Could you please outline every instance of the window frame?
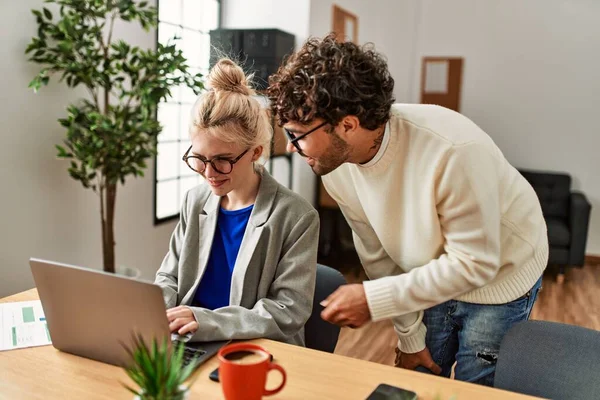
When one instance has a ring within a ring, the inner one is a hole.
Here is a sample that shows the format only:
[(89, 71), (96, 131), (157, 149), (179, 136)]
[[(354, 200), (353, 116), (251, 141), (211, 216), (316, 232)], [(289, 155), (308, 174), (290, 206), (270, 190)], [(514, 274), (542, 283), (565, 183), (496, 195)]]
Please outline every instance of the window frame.
[[(155, 142), (157, 153), (154, 157), (153, 180), (153, 224), (155, 226), (170, 222), (180, 217), (180, 208), (181, 204), (178, 204), (177, 211), (173, 214), (162, 217), (158, 217), (158, 205), (159, 183), (174, 180), (181, 181), (183, 177), (189, 176), (178, 172), (176, 177), (158, 180), (158, 161), (159, 157), (158, 152), (159, 144), (161, 143), (157, 137)], [(181, 30), (186, 29), (207, 34), (206, 32), (183, 25), (183, 20), (181, 17), (178, 25), (171, 22), (160, 20), (160, 11), (161, 0), (157, 0), (156, 6), (158, 11), (157, 15), (158, 23), (155, 32), (155, 42), (158, 46), (160, 35), (160, 24), (163, 23), (174, 26)], [(222, 17), (223, 9), (221, 0), (214, 0), (218, 3), (217, 22), (216, 30), (222, 27)], [(178, 124), (181, 120), (181, 109), (185, 108), (186, 104), (182, 104), (181, 98), (173, 102), (165, 102), (168, 104), (173, 104), (177, 105), (179, 112)], [(175, 158), (185, 165), (181, 158), (182, 154)], [(176, 143), (181, 143), (179, 134)], [(155, 117), (158, 120), (158, 107)], [(170, 1), (162, 0), (166, 3), (170, 3)], [(180, 192), (176, 195), (180, 197)], [(197, 68), (197, 65), (191, 68)], [(179, 0), (182, 4), (183, 0)], [(180, 201), (183, 199), (179, 198)]]

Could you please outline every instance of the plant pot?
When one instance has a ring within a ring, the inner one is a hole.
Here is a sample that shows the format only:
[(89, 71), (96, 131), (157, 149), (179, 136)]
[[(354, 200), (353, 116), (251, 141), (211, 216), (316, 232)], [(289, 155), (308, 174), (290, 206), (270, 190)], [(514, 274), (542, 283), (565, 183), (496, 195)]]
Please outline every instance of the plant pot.
[[(167, 400), (187, 400), (189, 397), (189, 388), (186, 388), (188, 387), (182, 385), (181, 387), (180, 385), (180, 389), (182, 393), (182, 396), (177, 398), (169, 399)], [(135, 395), (137, 396), (134, 396), (134, 400), (146, 400), (138, 395)]]
[(133, 267), (119, 266), (116, 269), (115, 274), (135, 279), (139, 279), (141, 276), (141, 271), (138, 269)]

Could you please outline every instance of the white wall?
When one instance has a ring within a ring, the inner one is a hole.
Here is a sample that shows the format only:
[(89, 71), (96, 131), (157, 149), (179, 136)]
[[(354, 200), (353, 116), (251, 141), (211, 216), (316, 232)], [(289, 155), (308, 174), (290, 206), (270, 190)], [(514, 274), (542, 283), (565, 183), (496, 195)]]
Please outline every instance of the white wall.
[[(36, 30), (35, 19), (28, 10), (44, 6), (42, 0), (25, 0), (17, 2), (2, 2), (0, 9), (0, 27), (4, 45), (0, 50), (0, 75), (2, 79), (2, 95), (0, 111), (0, 185), (0, 297), (33, 287), (28, 261), (28, 257), (38, 257), (101, 269), (101, 247), (98, 198), (91, 191), (85, 190), (67, 175), (67, 162), (56, 159), (54, 145), (61, 142), (65, 133), (56, 120), (65, 115), (65, 107), (84, 92), (75, 93), (62, 85), (52, 84), (36, 95), (26, 86), (40, 67), (27, 61), (23, 51)], [(151, 279), (165, 254), (174, 223), (153, 227), (153, 168), (151, 165), (144, 179), (129, 179), (125, 185), (118, 188), (116, 211), (116, 255), (118, 264), (140, 268), (145, 278)], [(155, 46), (155, 34), (130, 26), (117, 26), (116, 36), (145, 47)]]
[[(246, 29), (251, 28), (276, 28), (295, 35), (296, 47), (300, 47), (308, 37), (309, 23), (310, 0), (222, 0), (222, 28)], [(315, 193), (316, 179), (310, 168), (300, 156), (293, 154), (293, 172), (292, 189), (311, 202), (315, 201)], [(283, 159), (274, 159), (273, 176), (283, 184), (288, 185), (288, 166)]]
[[(547, 170), (566, 171), (572, 174), (574, 188), (585, 192), (592, 204), (592, 218), (587, 249), (587, 253), (600, 254), (600, 132), (597, 119), (600, 100), (600, 2), (593, 0), (566, 1), (562, 0), (495, 1), (457, 0), (450, 2), (435, 0), (421, 0), (418, 36), (414, 39), (418, 46), (416, 65), (422, 56), (461, 56), (465, 58), (461, 112), (471, 118), (492, 136), (511, 163), (517, 167)], [(418, 101), (418, 91), (416, 86), (410, 97), (410, 101)], [(419, 82), (419, 71), (413, 69), (413, 82)]]
[(411, 80), (413, 66), (412, 62), (417, 45), (413, 39), (417, 28), (415, 14), (418, 10), (414, 0), (379, 0), (375, 1), (353, 0), (312, 0), (310, 10), (310, 22), (309, 35), (321, 37), (332, 31), (332, 8), (335, 4), (358, 17), (358, 44), (372, 43), (376, 50), (384, 54), (387, 59), (390, 72), (395, 81), (395, 88), (394, 93), (397, 101), (402, 102), (407, 101), (412, 88), (416, 83)]

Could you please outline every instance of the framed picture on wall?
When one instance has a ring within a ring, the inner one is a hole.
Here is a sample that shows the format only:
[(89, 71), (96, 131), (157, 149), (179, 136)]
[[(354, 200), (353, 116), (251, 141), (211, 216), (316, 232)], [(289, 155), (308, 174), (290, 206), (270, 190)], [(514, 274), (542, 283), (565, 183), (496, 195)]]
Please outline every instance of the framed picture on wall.
[(338, 41), (344, 41), (349, 40), (355, 43), (358, 43), (358, 17), (354, 14), (334, 4), (332, 7), (332, 31), (336, 33)]
[(453, 110), (459, 112), (460, 108), (463, 62), (463, 58), (457, 57), (424, 57), (422, 60), (421, 93), (420, 102), (423, 104), (436, 104)]

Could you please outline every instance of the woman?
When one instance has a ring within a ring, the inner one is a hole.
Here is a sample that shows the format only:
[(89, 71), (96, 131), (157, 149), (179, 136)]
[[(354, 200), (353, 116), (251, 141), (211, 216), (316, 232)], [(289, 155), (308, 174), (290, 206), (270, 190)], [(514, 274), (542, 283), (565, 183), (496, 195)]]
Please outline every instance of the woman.
[(213, 68), (208, 76), (209, 91), (200, 96), (193, 108), (190, 129), (192, 145), (183, 157), (189, 168), (202, 175), (207, 183), (189, 190), (183, 202), (179, 222), (172, 236), (169, 251), (156, 275), (156, 282), (163, 290), (171, 332), (182, 335), (191, 334), (191, 341), (209, 341), (235, 339), (267, 338), (304, 346), (304, 325), (311, 314), (315, 282), (319, 224), (318, 213), (306, 200), (276, 182), (257, 162), (268, 154), (271, 138), (271, 125), (266, 112), (255, 98), (242, 69), (229, 59), (222, 59)]

